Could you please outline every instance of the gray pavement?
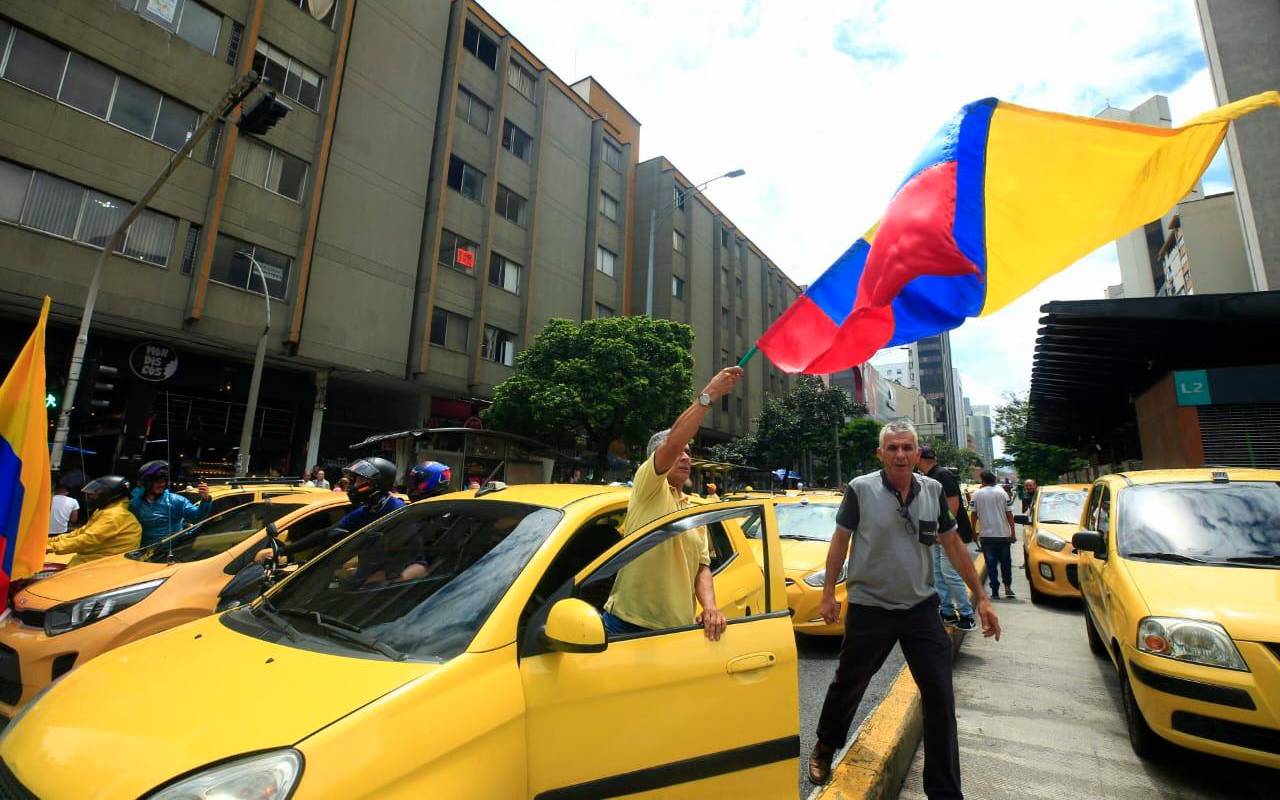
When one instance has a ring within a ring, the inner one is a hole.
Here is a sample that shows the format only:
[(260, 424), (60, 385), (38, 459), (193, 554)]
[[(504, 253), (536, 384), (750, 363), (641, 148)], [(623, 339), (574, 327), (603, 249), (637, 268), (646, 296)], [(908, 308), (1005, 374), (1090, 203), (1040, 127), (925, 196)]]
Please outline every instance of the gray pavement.
[[(808, 797), (813, 787), (807, 779), (807, 761), (816, 738), (816, 726), (827, 687), (834, 675), (841, 637), (823, 637), (797, 636), (799, 663), (800, 732), (801, 745), (799, 783), (799, 798)], [(870, 711), (874, 710), (888, 691), (904, 662), (900, 649), (895, 647), (882, 668), (873, 679), (856, 714), (850, 737), (851, 742), (858, 727)]]
[[(967, 637), (954, 669), (963, 783), (966, 796), (986, 800), (1093, 798), (1160, 798), (1164, 800), (1280, 798), (1280, 772), (1176, 748), (1158, 763), (1140, 760), (1129, 747), (1115, 669), (1107, 659), (1094, 657), (1088, 649), (1079, 603), (1066, 601), (1037, 607), (1029, 602), (1024, 581), (1014, 579), (1019, 600), (996, 602), (1004, 633), (999, 643), (976, 636)], [(899, 796), (904, 800), (923, 800), (922, 777), (923, 755), (919, 748)], [(1021, 547), (1015, 549), (1015, 575), (1021, 576)]]

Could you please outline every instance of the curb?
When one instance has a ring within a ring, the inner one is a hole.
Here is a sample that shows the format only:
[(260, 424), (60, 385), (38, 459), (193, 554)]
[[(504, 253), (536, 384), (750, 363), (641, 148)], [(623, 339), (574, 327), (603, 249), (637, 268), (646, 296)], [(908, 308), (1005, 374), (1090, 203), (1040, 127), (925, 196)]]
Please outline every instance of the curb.
[[(889, 691), (877, 707), (863, 722), (854, 741), (833, 769), (831, 781), (811, 796), (816, 800), (888, 800), (896, 797), (910, 768), (923, 733), (923, 719), (920, 695), (908, 667), (904, 664)], [(954, 653), (958, 653), (966, 635), (962, 630), (950, 629)], [(985, 561), (979, 552), (974, 561), (981, 582), (985, 580)], [(802, 764), (807, 763), (808, 753), (801, 753)]]

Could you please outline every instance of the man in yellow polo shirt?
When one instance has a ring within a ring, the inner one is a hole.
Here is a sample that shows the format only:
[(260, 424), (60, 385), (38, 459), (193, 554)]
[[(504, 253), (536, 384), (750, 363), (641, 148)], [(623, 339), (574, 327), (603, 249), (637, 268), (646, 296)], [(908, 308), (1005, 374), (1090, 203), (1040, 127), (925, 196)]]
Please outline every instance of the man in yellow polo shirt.
[[(702, 624), (708, 639), (717, 641), (725, 629), (725, 620), (716, 603), (705, 530), (696, 529), (669, 538), (619, 570), (604, 611), (605, 629), (614, 635)], [(669, 429), (655, 434), (648, 443), (647, 459), (636, 472), (622, 532), (625, 536), (661, 517), (691, 504), (683, 489), (692, 467), (688, 446), (713, 403), (732, 390), (744, 372), (737, 366), (720, 371)], [(695, 616), (695, 597), (705, 611)]]

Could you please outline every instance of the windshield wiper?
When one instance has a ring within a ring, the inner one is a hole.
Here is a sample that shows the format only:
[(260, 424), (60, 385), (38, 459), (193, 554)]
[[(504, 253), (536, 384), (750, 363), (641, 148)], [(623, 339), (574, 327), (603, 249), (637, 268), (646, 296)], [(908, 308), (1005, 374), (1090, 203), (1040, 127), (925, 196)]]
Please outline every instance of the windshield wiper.
[(359, 627), (319, 612), (293, 608), (280, 609), (280, 614), (305, 618), (325, 630), (339, 637), (379, 653), (392, 660), (403, 661), (407, 656), (375, 638), (364, 634)]
[(250, 608), (250, 612), (257, 617), (269, 620), (273, 625), (286, 634), (291, 641), (298, 641), (300, 635), (296, 628), (279, 614), (275, 610), (270, 601), (264, 599), (258, 606)]
[(819, 536), (800, 534), (793, 534), (783, 533), (778, 535), (780, 539), (789, 539), (815, 541), (829, 541), (826, 539)]
[(1142, 558), (1169, 561), (1180, 563), (1219, 564), (1223, 562), (1202, 559), (1177, 553), (1159, 552), (1140, 552), (1123, 554), (1125, 558)]
[(1230, 557), (1223, 559), (1227, 562), (1236, 563), (1275, 564), (1280, 565), (1280, 554), (1274, 554), (1270, 555), (1254, 555)]

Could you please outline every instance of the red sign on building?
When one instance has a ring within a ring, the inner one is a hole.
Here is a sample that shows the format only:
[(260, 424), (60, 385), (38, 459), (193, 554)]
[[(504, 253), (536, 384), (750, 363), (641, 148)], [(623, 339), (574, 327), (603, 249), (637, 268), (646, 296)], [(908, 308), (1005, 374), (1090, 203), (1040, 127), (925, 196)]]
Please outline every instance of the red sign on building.
[(456, 262), (458, 266), (470, 269), (474, 268), (475, 258), (475, 254), (468, 249), (462, 248), (456, 248)]

